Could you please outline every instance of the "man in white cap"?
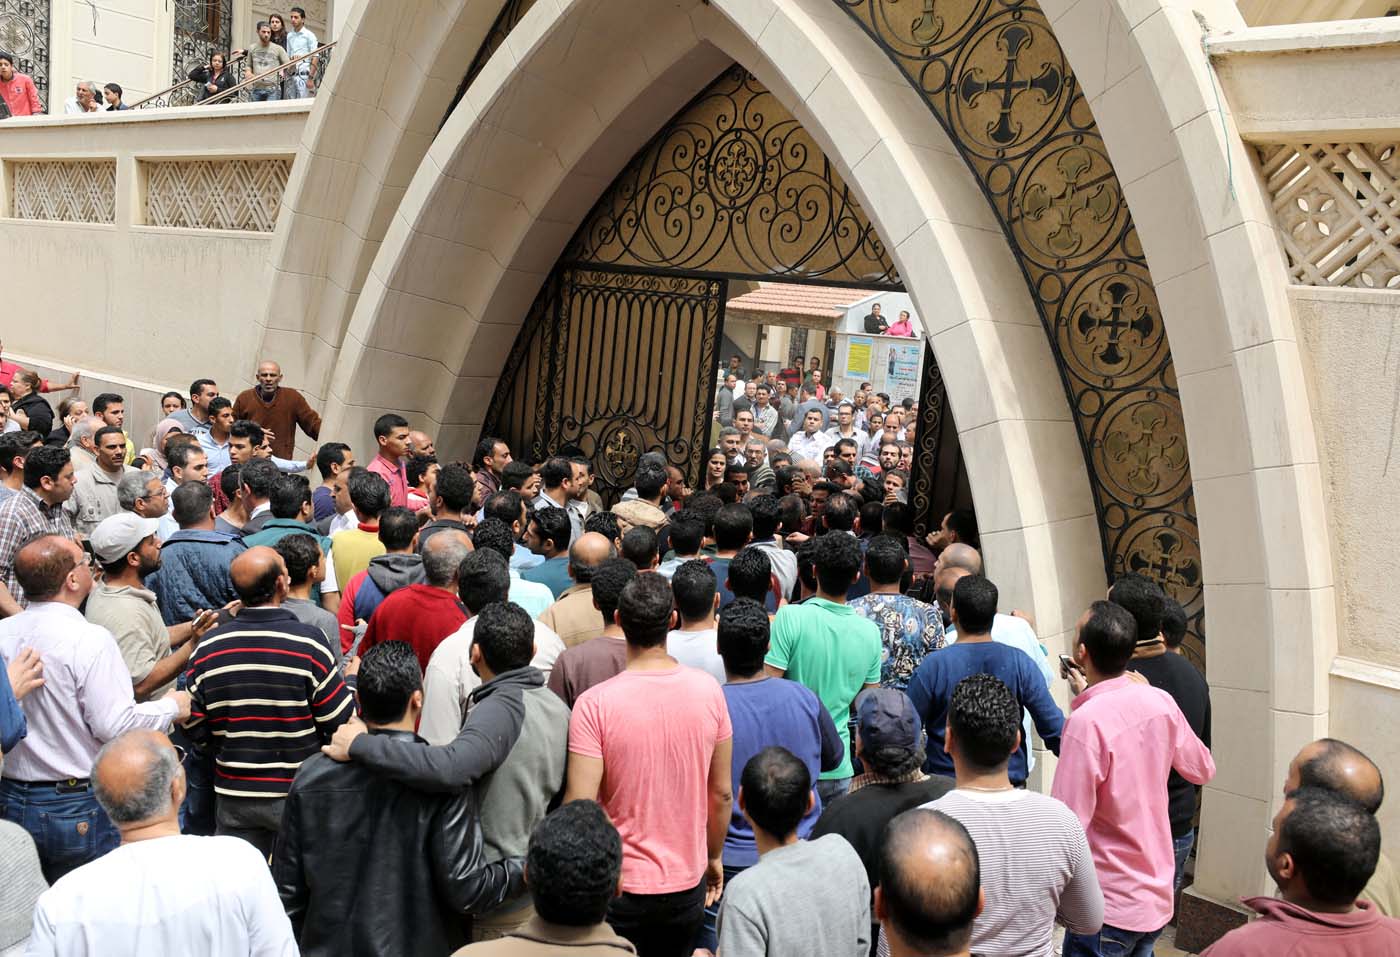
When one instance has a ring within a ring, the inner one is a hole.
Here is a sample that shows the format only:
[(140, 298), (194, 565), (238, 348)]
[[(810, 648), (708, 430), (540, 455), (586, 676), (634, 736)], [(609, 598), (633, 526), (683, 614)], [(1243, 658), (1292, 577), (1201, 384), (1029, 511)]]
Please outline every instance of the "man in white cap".
[(92, 550), (105, 575), (102, 581), (94, 584), (86, 606), (86, 620), (112, 632), (131, 678), (136, 701), (155, 699), (173, 687), (176, 676), (184, 669), (198, 638), (216, 624), (217, 611), (202, 610), (190, 621), (166, 627), (160, 613), (155, 594), (144, 587), (144, 579), (160, 567), (160, 540), (156, 533), (160, 520), (122, 511), (99, 522), (90, 539)]

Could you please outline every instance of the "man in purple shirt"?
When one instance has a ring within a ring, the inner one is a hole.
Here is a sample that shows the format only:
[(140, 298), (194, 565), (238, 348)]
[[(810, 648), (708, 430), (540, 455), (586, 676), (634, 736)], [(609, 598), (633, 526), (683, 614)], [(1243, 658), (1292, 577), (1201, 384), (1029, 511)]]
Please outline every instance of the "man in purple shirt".
[(1172, 916), (1175, 861), (1169, 816), (1167, 782), (1173, 768), (1190, 783), (1204, 785), (1215, 775), (1214, 761), (1169, 694), (1146, 684), (1145, 679), (1125, 673), (1136, 645), (1136, 623), (1128, 610), (1106, 601), (1095, 601), (1079, 621), (1071, 683), (1076, 694), (1060, 737), (1059, 760), (1051, 795), (1069, 807), (1083, 824), (1104, 896), (1104, 926), (1097, 935), (1066, 933), (1063, 957), (1101, 957), (1107, 947), (1115, 957), (1151, 957), (1155, 941)]
[(374, 425), (374, 433), (379, 451), (367, 467), (370, 472), (380, 475), (389, 484), (391, 507), (407, 507), (408, 487), (406, 469), (406, 459), (409, 448), (409, 431), (408, 422), (397, 414), (390, 413), (379, 416)]
[(35, 840), (45, 877), (51, 885), (66, 873), (117, 848), (121, 837), (96, 800), (89, 778), (98, 751), (108, 741), (131, 729), (163, 730), (190, 715), (190, 694), (174, 689), (158, 700), (136, 704), (131, 679), (113, 635), (107, 629), (88, 623), (78, 609), (94, 585), (87, 555), (73, 539), (48, 534), (22, 547), (15, 557), (15, 574), (30, 603), (26, 610), (0, 622), (0, 655), (8, 664), (31, 647), (42, 659), (44, 684), (31, 692), (23, 703), (29, 733), (5, 758), (0, 788), (0, 816), (25, 828)]

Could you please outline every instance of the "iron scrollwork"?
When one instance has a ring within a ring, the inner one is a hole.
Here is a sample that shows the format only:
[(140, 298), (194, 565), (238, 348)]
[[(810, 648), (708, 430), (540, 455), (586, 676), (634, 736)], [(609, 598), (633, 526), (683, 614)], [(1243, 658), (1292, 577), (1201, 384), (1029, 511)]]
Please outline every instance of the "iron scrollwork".
[[(1046, 18), (1035, 0), (835, 0), (885, 52), (926, 102), (981, 185), (1019, 261), (1058, 362), (1086, 460), (1102, 530), (1105, 567), (1109, 577), (1133, 570), (1153, 577), (1187, 608), (1191, 626), (1187, 649), (1204, 660), (1203, 583), (1195, 508), (1179, 397), (1161, 311), (1132, 218), (1085, 97)], [(931, 437), (921, 422), (920, 457)]]
[(0, 48), (15, 57), (14, 69), (31, 76), (41, 103), (46, 110), (50, 110), (50, 0), (0, 0)]
[[(175, 0), (173, 14), (173, 54), (172, 82), (178, 83), (188, 78), (190, 72), (197, 67), (208, 64), (213, 53), (218, 52), (227, 56), (232, 44), (233, 0)], [(199, 85), (191, 83), (171, 91), (167, 102), (148, 104), (166, 106), (187, 106), (195, 103)]]

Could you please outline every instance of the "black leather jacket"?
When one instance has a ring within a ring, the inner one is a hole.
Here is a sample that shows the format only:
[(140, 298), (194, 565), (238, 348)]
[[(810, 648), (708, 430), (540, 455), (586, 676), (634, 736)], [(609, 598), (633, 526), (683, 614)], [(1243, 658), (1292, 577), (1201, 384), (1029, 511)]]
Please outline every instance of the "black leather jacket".
[[(516, 858), (486, 865), (474, 788), (447, 796), (414, 791), (355, 762), (341, 764), (317, 754), (301, 765), (285, 804), (281, 834), (274, 854), (273, 873), (303, 955), (396, 955), (446, 955), (466, 942), (464, 915), (485, 912), (523, 891), (523, 860)], [(377, 731), (381, 734), (427, 743), (407, 732)]]

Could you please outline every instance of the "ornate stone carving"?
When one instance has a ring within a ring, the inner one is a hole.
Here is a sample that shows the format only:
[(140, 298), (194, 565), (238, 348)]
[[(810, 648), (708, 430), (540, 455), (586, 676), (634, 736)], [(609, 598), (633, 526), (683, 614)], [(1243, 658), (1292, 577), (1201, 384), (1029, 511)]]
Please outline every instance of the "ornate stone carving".
[(1291, 281), (1298, 284), (1400, 289), (1400, 143), (1353, 143), (1319, 144), (1291, 143), (1260, 147), (1258, 156), (1288, 261)]
[(149, 161), (141, 163), (146, 179), (146, 222), (153, 226), (268, 232), (274, 229), (292, 164), (288, 157), (250, 160)]
[(115, 222), (116, 164), (114, 160), (92, 161), (26, 161), (13, 163), (13, 216), (18, 219), (111, 224)]

